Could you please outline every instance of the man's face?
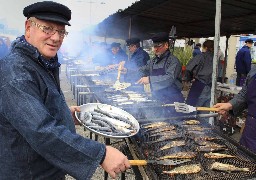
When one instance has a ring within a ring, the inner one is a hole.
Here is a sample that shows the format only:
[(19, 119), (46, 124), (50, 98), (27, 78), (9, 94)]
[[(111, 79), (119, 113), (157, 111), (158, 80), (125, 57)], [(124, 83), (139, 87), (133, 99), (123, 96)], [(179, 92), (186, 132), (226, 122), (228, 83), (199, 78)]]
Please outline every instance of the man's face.
[(128, 46), (129, 51), (132, 53), (134, 53), (135, 52), (137, 48), (136, 45), (132, 44)]
[[(61, 46), (64, 38), (59, 35), (59, 32), (56, 32), (55, 30), (61, 31), (65, 30), (65, 25), (60, 24), (53, 22), (43, 20), (39, 20), (39, 19), (34, 18), (26, 21), (26, 30), (25, 37), (28, 42), (38, 49), (38, 50), (44, 58), (49, 59), (54, 57)], [(42, 30), (45, 28), (53, 28), (54, 30), (55, 33), (48, 34)]]
[(155, 55), (159, 56), (160, 55), (164, 53), (168, 48), (168, 43), (167, 42), (164, 42), (160, 43), (154, 43), (154, 49)]
[(119, 47), (112, 47), (112, 50), (111, 48), (113, 55), (114, 53), (114, 55), (118, 53), (119, 49)]
[(253, 43), (246, 43), (246, 44), (250, 49), (253, 45)]

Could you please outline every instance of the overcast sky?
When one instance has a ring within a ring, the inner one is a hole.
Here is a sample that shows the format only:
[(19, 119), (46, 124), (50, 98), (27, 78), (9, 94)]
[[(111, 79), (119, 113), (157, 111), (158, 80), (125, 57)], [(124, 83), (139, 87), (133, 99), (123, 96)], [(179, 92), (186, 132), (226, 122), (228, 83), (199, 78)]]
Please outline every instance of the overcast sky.
[[(79, 30), (91, 24), (97, 24), (110, 15), (116, 12), (120, 9), (124, 9), (131, 5), (131, 4), (137, 0), (53, 0), (53, 1), (62, 3), (70, 8), (72, 12), (72, 18), (71, 22), (72, 27), (69, 27), (70, 30), (74, 29)], [(24, 7), (28, 5), (43, 0), (0, 0), (0, 20), (4, 20), (7, 24), (9, 28), (13, 28), (23, 32), (24, 26), (25, 17), (24, 17), (22, 12)]]

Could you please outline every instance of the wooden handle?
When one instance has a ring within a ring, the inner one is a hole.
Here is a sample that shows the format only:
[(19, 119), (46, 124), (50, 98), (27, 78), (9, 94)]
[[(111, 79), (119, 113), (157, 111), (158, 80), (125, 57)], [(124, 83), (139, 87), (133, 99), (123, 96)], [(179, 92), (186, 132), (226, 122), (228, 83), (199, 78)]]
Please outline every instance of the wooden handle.
[(122, 65), (120, 63), (118, 70), (117, 80), (120, 80), (121, 71), (121, 67)]
[(197, 110), (200, 111), (218, 111), (218, 108), (214, 108), (202, 107), (197, 107)]
[(130, 165), (134, 166), (133, 165), (139, 166), (143, 165), (147, 165), (147, 161), (145, 160), (129, 160), (130, 164)]

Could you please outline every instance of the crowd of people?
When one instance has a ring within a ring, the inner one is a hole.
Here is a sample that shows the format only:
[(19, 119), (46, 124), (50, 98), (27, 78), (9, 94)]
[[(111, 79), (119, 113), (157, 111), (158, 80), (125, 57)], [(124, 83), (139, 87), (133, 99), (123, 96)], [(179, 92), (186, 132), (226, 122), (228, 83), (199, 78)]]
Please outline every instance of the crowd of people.
[[(50, 1), (45, 1), (32, 4), (24, 8), (23, 15), (27, 18), (25, 22), (25, 33), (13, 42), (10, 52), (1, 57), (0, 64), (0, 105), (0, 139), (1, 149), (0, 153), (1, 161), (0, 177), (4, 179), (64, 179), (67, 173), (78, 179), (90, 179), (99, 165), (113, 178), (130, 167), (127, 157), (117, 149), (83, 137), (76, 133), (75, 126), (78, 122), (74, 116), (74, 111), (81, 111), (78, 106), (68, 107), (60, 87), (59, 74), (60, 65), (57, 54), (67, 33), (65, 26), (70, 26), (71, 10), (62, 4)], [(100, 43), (101, 51), (93, 57), (93, 62), (102, 66), (109, 66), (122, 63), (121, 71), (125, 74), (125, 81), (135, 84), (150, 85), (153, 98), (163, 103), (184, 102), (185, 100), (181, 92), (182, 86), (182, 67), (180, 61), (170, 51), (169, 36), (168, 32), (160, 32), (152, 36), (154, 56), (151, 60), (148, 53), (141, 48), (139, 38), (131, 38), (126, 40), (126, 44), (131, 55), (129, 58), (119, 43), (113, 42), (109, 51), (104, 43)], [(195, 106), (209, 106), (212, 77), (214, 44), (213, 40), (206, 40), (202, 45), (202, 53), (199, 44), (195, 48), (197, 52), (187, 65), (184, 80), (192, 84), (186, 103)], [(239, 71), (242, 66), (240, 60), (242, 52), (238, 52), (237, 59), (237, 71), (244, 79), (244, 85), (240, 93), (227, 103), (219, 103), (215, 105), (221, 114), (229, 112), (236, 114), (248, 107), (248, 115), (244, 132), (241, 139), (241, 144), (256, 153), (256, 123), (255, 119), (256, 95), (254, 89), (256, 85), (256, 70), (248, 68), (244, 71)], [(248, 40), (242, 51), (246, 54), (252, 42)], [(248, 55), (243, 61), (247, 62)]]

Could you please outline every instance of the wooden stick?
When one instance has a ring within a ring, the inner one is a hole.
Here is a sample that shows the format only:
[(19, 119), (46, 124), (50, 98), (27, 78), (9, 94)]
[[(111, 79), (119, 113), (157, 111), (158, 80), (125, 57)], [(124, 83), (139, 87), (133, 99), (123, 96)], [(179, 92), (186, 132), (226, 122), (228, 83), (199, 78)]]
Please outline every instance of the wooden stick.
[(197, 111), (218, 111), (218, 108), (214, 108), (204, 107), (197, 107), (197, 109), (196, 107)]
[(147, 161), (145, 160), (129, 160), (131, 166), (132, 164), (132, 166), (135, 165), (139, 166), (143, 165), (147, 165)]

